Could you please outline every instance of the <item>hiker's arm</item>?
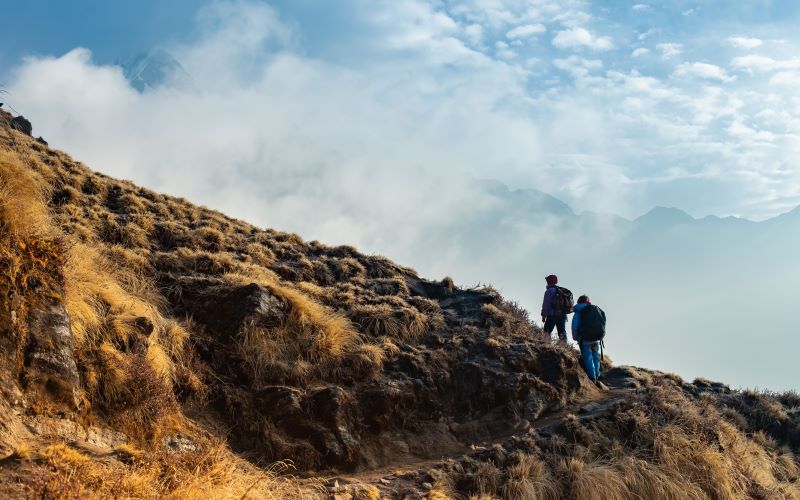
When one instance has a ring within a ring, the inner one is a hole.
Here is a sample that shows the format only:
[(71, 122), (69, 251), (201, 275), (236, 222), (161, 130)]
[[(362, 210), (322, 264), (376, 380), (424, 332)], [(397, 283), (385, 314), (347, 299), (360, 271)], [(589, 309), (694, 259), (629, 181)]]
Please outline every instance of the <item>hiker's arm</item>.
[(552, 310), (552, 302), (554, 293), (551, 293), (551, 291), (554, 291), (554, 288), (549, 288), (545, 291), (544, 295), (541, 313), (543, 320), (549, 315)]
[(544, 294), (541, 310), (541, 315), (543, 319), (546, 315), (545, 316), (545, 311), (547, 306), (548, 296), (547, 289)]
[(576, 312), (573, 315), (571, 327), (572, 331), (572, 339), (575, 341), (579, 341), (578, 333), (580, 325), (580, 313)]

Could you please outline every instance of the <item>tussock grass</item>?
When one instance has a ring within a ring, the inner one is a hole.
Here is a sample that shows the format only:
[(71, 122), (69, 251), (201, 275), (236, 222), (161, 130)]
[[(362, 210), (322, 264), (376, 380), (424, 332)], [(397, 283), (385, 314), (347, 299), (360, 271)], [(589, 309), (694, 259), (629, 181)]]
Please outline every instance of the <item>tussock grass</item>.
[[(362, 376), (374, 376), (382, 365), (385, 356), (382, 348), (377, 345), (365, 343), (348, 319), (320, 303), (310, 294), (301, 290), (316, 286), (312, 284), (302, 284), (296, 289), (263, 276), (259, 283), (288, 305), (288, 313), (280, 326), (268, 328), (252, 323), (246, 324), (236, 340), (237, 351), (251, 371), (255, 380), (268, 381), (288, 381), (301, 384), (315, 379), (345, 376), (343, 372), (349, 371), (348, 377), (358, 374)], [(227, 274), (226, 280), (243, 285), (251, 283), (251, 276), (236, 274)]]
[(450, 500), (458, 497), (455, 490), (451, 478), (441, 472), (433, 470), (431, 473), (433, 477), (433, 483), (432, 487), (428, 493), (428, 500)]
[(44, 201), (48, 194), (48, 187), (45, 180), (25, 166), (24, 159), (18, 154), (13, 152), (0, 150), (0, 219), (5, 236), (20, 240), (42, 239), (46, 240), (54, 238), (57, 234)]
[(438, 325), (439, 317), (435, 316), (431, 318), (420, 312), (415, 307), (401, 306), (386, 303), (368, 304), (356, 306), (351, 311), (351, 317), (370, 337), (387, 337), (408, 340), (417, 340), (424, 334), (431, 323)]
[[(75, 343), (76, 356), (82, 369), (86, 388), (93, 403), (104, 409), (122, 411), (128, 404), (137, 410), (123, 413), (131, 429), (141, 431), (161, 418), (161, 414), (170, 410), (171, 391), (189, 334), (179, 323), (164, 314), (165, 301), (152, 284), (145, 278), (128, 269), (116, 267), (94, 247), (84, 244), (71, 246), (65, 268), (65, 290), (64, 303), (70, 317)], [(151, 380), (153, 375), (159, 380)]]
[(30, 486), (33, 494), (43, 498), (106, 498), (239, 499), (243, 498), (277, 500), (317, 497), (318, 490), (301, 488), (293, 478), (284, 474), (290, 470), (286, 464), (278, 464), (266, 469), (258, 469), (233, 455), (220, 443), (212, 444), (196, 452), (175, 453), (163, 452), (153, 453), (127, 447), (113, 453), (123, 461), (96, 458), (63, 443), (45, 446), (31, 457), (40, 465), (39, 472)]
[(545, 463), (533, 454), (520, 454), (515, 464), (510, 466), (508, 470), (508, 478), (503, 488), (503, 497), (511, 500), (558, 499), (559, 489), (550, 471)]
[(44, 177), (27, 167), (33, 160), (14, 151), (0, 151), (0, 332), (10, 332), (14, 349), (14, 362), (17, 370), (22, 369), (24, 352), (28, 337), (27, 324), (28, 314), (47, 301), (58, 299), (62, 281), (63, 244), (58, 238), (59, 233), (52, 223), (45, 201), (48, 194), (48, 185)]
[(498, 493), (501, 484), (502, 474), (500, 470), (490, 461), (481, 464), (478, 469), (475, 475), (475, 483), (478, 493), (482, 495), (494, 496)]
[[(177, 430), (199, 436), (183, 413), (185, 400), (202, 405), (207, 381), (216, 375), (208, 364), (221, 347), (211, 343), (200, 353), (202, 327), (179, 315), (176, 308), (182, 293), (181, 283), (202, 281), (226, 287), (259, 284), (286, 304), (286, 313), (278, 325), (247, 324), (233, 335), (233, 349), (255, 386), (279, 382), (302, 386), (366, 380), (378, 374), (385, 362), (418, 345), (428, 334), (447, 325), (439, 302), (416, 294), (417, 274), (382, 257), (367, 257), (348, 246), (329, 248), (291, 234), (262, 230), (177, 198), (161, 195), (92, 172), (61, 153), (40, 146), (25, 136), (0, 128), (0, 330), (13, 332), (20, 368), (26, 312), (43, 299), (63, 301), (71, 322), (87, 415), (132, 437), (132, 445), (102, 459), (61, 442), (37, 450), (21, 443), (9, 459), (36, 462), (44, 474), (35, 492), (42, 497), (201, 498), (296, 498), (302, 495), (296, 483), (273, 470), (260, 470), (234, 457), (222, 443), (206, 443), (197, 451), (170, 453), (157, 443)], [(436, 474), (429, 498), (453, 498), (458, 493), (479, 498), (800, 498), (800, 465), (795, 454), (800, 448), (800, 398), (795, 392), (778, 395), (751, 391), (689, 400), (679, 376), (638, 372), (631, 374), (646, 387), (645, 393), (615, 410), (611, 416), (587, 422), (571, 417), (560, 431), (503, 464), (484, 462), (471, 477), (472, 492), (457, 492), (450, 477)], [(489, 329), (488, 345), (499, 347), (510, 338), (538, 335), (521, 306), (497, 298), (482, 308), (480, 327)], [(443, 279), (435, 296), (448, 297), (459, 292), (452, 279)], [(712, 383), (697, 379), (695, 389), (708, 389)], [(375, 489), (365, 489), (366, 499), (375, 495)], [(213, 387), (225, 390), (231, 379)]]
[(365, 257), (349, 246), (329, 248), (316, 242), (306, 243), (296, 235), (257, 229), (208, 209), (190, 205), (184, 200), (161, 195), (89, 171), (63, 154), (43, 148), (26, 149), (27, 138), (15, 136), (17, 149), (25, 151), (22, 160), (16, 152), (3, 152), (3, 192), (15, 192), (14, 198), (4, 197), (1, 209), (14, 215), (15, 230), (63, 238), (63, 299), (72, 323), (82, 379), (93, 403), (102, 406), (119, 397), (128, 379), (119, 367), (134, 356), (145, 361), (168, 388), (174, 387), (177, 380), (199, 380), (186, 365), (186, 349), (192, 335), (172, 313), (170, 301), (182, 292), (175, 287), (159, 290), (155, 283), (174, 282), (174, 276), (202, 275), (240, 283), (259, 283), (290, 304), (289, 315), (281, 328), (267, 331), (251, 325), (238, 338), (238, 352), (258, 378), (280, 372), (285, 380), (337, 379), (377, 373), (386, 356), (377, 337), (394, 338), (393, 344), (418, 341), (426, 332), (444, 324), (437, 302), (411, 296), (403, 273), (414, 273), (381, 257)]
[[(675, 384), (673, 379), (653, 376), (653, 383), (642, 393), (625, 401), (607, 415), (596, 419), (582, 420), (573, 415), (567, 415), (552, 436), (539, 438), (532, 448), (510, 454), (505, 458), (498, 454), (500, 462), (466, 462), (452, 469), (454, 483), (461, 485), (460, 496), (472, 498), (544, 499), (679, 499), (800, 498), (800, 462), (794, 453), (764, 432), (748, 434), (729, 421), (718, 409), (726, 401), (711, 395), (696, 396)], [(775, 402), (781, 404), (780, 395), (775, 395)], [(772, 397), (761, 393), (760, 398)]]
[(569, 431), (576, 441), (574, 447), (567, 444), (560, 452), (572, 456), (555, 467), (564, 478), (562, 491), (575, 498), (591, 498), (591, 485), (604, 498), (743, 498), (750, 497), (773, 498), (800, 498), (800, 485), (792, 479), (798, 459), (784, 450), (778, 451), (751, 438), (723, 419), (710, 398), (692, 401), (669, 379), (656, 379), (646, 402), (618, 413), (613, 420)]

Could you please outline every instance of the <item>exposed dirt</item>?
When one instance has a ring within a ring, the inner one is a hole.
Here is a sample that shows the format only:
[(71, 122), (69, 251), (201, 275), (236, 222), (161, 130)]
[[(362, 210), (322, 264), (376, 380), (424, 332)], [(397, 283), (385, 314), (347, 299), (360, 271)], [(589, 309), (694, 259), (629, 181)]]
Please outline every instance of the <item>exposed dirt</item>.
[(546, 412), (539, 418), (520, 421), (514, 430), (504, 435), (495, 436), (491, 439), (467, 444), (457, 444), (450, 448), (439, 448), (437, 455), (427, 458), (395, 456), (396, 461), (381, 467), (363, 470), (350, 474), (335, 474), (321, 476), (331, 498), (344, 497), (374, 488), (379, 491), (382, 498), (427, 498), (433, 483), (433, 472), (453, 463), (475, 459), (480, 460), (487, 450), (498, 449), (513, 449), (515, 440), (521, 436), (542, 435), (548, 434), (569, 415), (576, 415), (578, 419), (587, 420), (609, 415), (615, 404), (634, 395), (635, 388), (630, 387), (631, 379), (618, 370), (611, 370), (597, 390), (587, 390), (560, 409)]

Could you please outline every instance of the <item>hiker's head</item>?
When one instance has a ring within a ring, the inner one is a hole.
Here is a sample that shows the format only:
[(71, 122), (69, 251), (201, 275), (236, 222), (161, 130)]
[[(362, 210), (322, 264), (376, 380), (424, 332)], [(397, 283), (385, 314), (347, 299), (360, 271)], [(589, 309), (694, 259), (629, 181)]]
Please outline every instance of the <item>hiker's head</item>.
[(582, 295), (578, 298), (577, 303), (580, 304), (592, 304), (588, 295)]
[(545, 278), (548, 285), (555, 285), (558, 283), (558, 279), (556, 275), (551, 274), (546, 277)]

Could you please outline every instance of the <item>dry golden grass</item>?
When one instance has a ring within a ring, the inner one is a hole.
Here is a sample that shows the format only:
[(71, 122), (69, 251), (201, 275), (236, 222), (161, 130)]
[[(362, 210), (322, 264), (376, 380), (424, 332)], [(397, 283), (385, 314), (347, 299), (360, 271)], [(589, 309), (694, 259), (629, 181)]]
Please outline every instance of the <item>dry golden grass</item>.
[[(272, 331), (247, 330), (240, 335), (238, 349), (256, 374), (267, 374), (279, 365), (296, 380), (343, 375), (342, 362), (358, 373), (376, 373), (384, 361), (382, 349), (356, 330), (343, 313), (359, 302), (374, 304), (378, 314), (374, 328), (402, 341), (418, 339), (431, 324), (441, 324), (441, 313), (433, 306), (429, 314), (406, 302), (408, 287), (396, 273), (400, 268), (380, 257), (369, 261), (369, 274), (358, 251), (350, 247), (328, 248), (316, 242), (308, 244), (296, 235), (260, 230), (207, 209), (190, 205), (185, 201), (145, 191), (125, 181), (116, 181), (92, 172), (65, 155), (33, 144), (29, 139), (5, 130), (6, 148), (0, 161), (0, 189), (5, 194), (0, 207), (14, 233), (61, 238), (64, 242), (63, 297), (71, 321), (85, 388), (98, 408), (120, 398), (130, 378), (120, 368), (140, 354), (167, 386), (173, 387), (180, 372), (182, 380), (198, 379), (184, 365), (185, 347), (192, 334), (182, 327), (183, 319), (172, 317), (168, 301), (154, 285), (164, 275), (212, 275), (229, 282), (260, 283), (290, 304), (290, 313), (282, 328)], [(322, 281), (315, 278), (316, 269), (324, 274)], [(167, 292), (180, 294), (179, 288)], [(376, 276), (372, 283), (366, 275)]]
[(118, 449), (110, 456), (92, 456), (63, 443), (46, 446), (28, 458), (40, 466), (39, 475), (31, 486), (33, 495), (45, 498), (106, 498), (241, 499), (245, 498), (275, 500), (321, 497), (319, 489), (314, 487), (302, 487), (293, 477), (283, 475), (290, 470), (286, 465), (277, 464), (267, 469), (258, 469), (233, 455), (223, 446), (218, 444), (196, 452), (171, 453), (167, 452), (151, 453), (129, 447)]
[(489, 462), (485, 462), (480, 465), (475, 475), (475, 481), (478, 493), (483, 495), (494, 496), (498, 493), (501, 485), (502, 473), (490, 460)]
[[(300, 373), (305, 372), (303, 366), (313, 365), (315, 370), (321, 374), (334, 370), (346, 354), (363, 351), (361, 339), (348, 319), (314, 300), (311, 295), (280, 283), (267, 274), (259, 276), (229, 273), (224, 276), (225, 281), (245, 285), (255, 282), (265, 287), (274, 295), (288, 304), (288, 313), (283, 324), (276, 328), (267, 329), (251, 324), (246, 326), (237, 340), (237, 350), (259, 379), (276, 372), (276, 365), (290, 365), (290, 370), (300, 368)], [(373, 354), (372, 358), (382, 362), (382, 356)]]
[(450, 500), (458, 498), (453, 486), (451, 478), (440, 472), (435, 470), (431, 472), (433, 479), (432, 487), (428, 493), (428, 500)]
[(214, 228), (205, 226), (198, 229), (195, 234), (195, 237), (199, 239), (202, 247), (210, 251), (218, 251), (222, 250), (225, 239), (225, 234)]
[(27, 322), (28, 314), (46, 301), (58, 300), (61, 289), (62, 276), (63, 246), (58, 237), (58, 231), (52, 223), (44, 200), (48, 191), (48, 185), (43, 177), (28, 167), (31, 157), (12, 151), (0, 151), (0, 331), (9, 332), (15, 350), (13, 362), (19, 370), (24, 364), (24, 350), (28, 340)]
[[(175, 299), (183, 293), (180, 278), (201, 278), (229, 287), (258, 283), (284, 302), (288, 312), (280, 325), (268, 328), (253, 323), (234, 333), (234, 349), (257, 383), (285, 382), (304, 385), (365, 380), (379, 373), (382, 365), (446, 324), (438, 301), (412, 295), (408, 285), (415, 273), (380, 257), (367, 257), (348, 246), (329, 248), (294, 235), (256, 228), (213, 211), (97, 174), (66, 157), (5, 129), (0, 134), (0, 309), (9, 310), (10, 291), (24, 298), (16, 318), (43, 292), (63, 300), (72, 324), (82, 388), (88, 397), (90, 416), (129, 435), (137, 447), (119, 448), (112, 457), (99, 458), (62, 443), (35, 451), (18, 445), (11, 459), (35, 461), (48, 471), (39, 492), (49, 497), (194, 498), (295, 498), (303, 494), (295, 482), (244, 463), (218, 444), (197, 452), (167, 454), (157, 443), (170, 431), (196, 432), (182, 414), (178, 393), (200, 394), (205, 388), (198, 352), (192, 349), (201, 329), (176, 313)], [(650, 391), (647, 400), (622, 409), (611, 418), (586, 425), (574, 418), (536, 454), (522, 454), (501, 468), (487, 462), (476, 471), (474, 495), (515, 499), (562, 498), (800, 498), (800, 465), (789, 447), (800, 444), (796, 412), (773, 395), (749, 393), (730, 398), (718, 410), (714, 401), (690, 400), (680, 391), (681, 379), (674, 375), (658, 376), (642, 371), (634, 375)], [(500, 348), (508, 337), (533, 335), (525, 310), (514, 304), (499, 301), (482, 309), (490, 345)], [(444, 475), (436, 477), (428, 498), (455, 498), (454, 483)], [(442, 280), (444, 296), (457, 292), (453, 279)], [(787, 394), (783, 399), (797, 402), (797, 395)]]
[(166, 410), (166, 398), (160, 385), (169, 390), (176, 380), (177, 366), (181, 359), (188, 332), (162, 312), (166, 302), (147, 279), (128, 268), (116, 267), (95, 248), (86, 244), (75, 244), (70, 248), (65, 268), (65, 288), (64, 303), (70, 317), (75, 343), (76, 358), (83, 368), (86, 385), (90, 400), (101, 407), (117, 407), (132, 400), (142, 401), (147, 398), (143, 395), (131, 396), (132, 382), (144, 376), (137, 365), (144, 361), (160, 380), (143, 385), (154, 391), (154, 399), (142, 407), (142, 414), (132, 417), (132, 424), (140, 424), (150, 416), (146, 413), (152, 411), (153, 420), (159, 418), (155, 409)]
[(532, 500), (557, 499), (559, 490), (546, 464), (537, 457), (529, 454), (520, 454), (517, 463), (508, 468), (508, 478), (503, 488), (503, 497), (511, 500)]
[[(536, 445), (526, 445), (521, 450), (492, 453), (499, 463), (487, 460), (485, 452), (473, 455), (473, 459), (447, 468), (454, 474), (450, 481), (463, 489), (456, 492), (460, 498), (551, 499), (567, 498), (578, 499), (724, 499), (763, 498), (800, 499), (800, 462), (795, 454), (781, 442), (784, 437), (774, 438), (764, 432), (748, 434), (724, 418), (717, 409), (725, 399), (709, 392), (698, 397), (670, 378), (652, 373), (653, 384), (642, 393), (633, 394), (602, 417), (583, 419), (567, 414), (550, 436), (536, 438)], [(796, 407), (794, 398), (775, 395), (774, 400), (761, 403), (773, 413)], [(759, 393), (758, 398), (773, 397)]]
[(710, 398), (693, 401), (686, 396), (671, 378), (654, 380), (646, 404), (632, 407), (617, 415), (612, 420), (587, 427), (573, 421), (568, 428), (574, 443), (562, 440), (553, 450), (548, 459), (561, 479), (561, 495), (576, 498), (649, 498), (700, 499), (707, 498), (730, 499), (757, 497), (762, 498), (800, 498), (800, 485), (797, 481), (798, 460), (787, 450), (780, 450), (757, 436), (749, 437), (731, 424), (723, 420)]
[(621, 500), (629, 498), (627, 486), (619, 473), (612, 467), (599, 463), (587, 463), (575, 456), (561, 461), (557, 468), (557, 472), (567, 486), (566, 490), (568, 498), (592, 500)]
[(26, 443), (22, 443), (14, 448), (9, 458), (20, 460), (30, 460), (32, 456), (32, 451), (30, 445)]
[(46, 183), (34, 172), (25, 166), (24, 160), (16, 153), (9, 151), (0, 151), (0, 219), (5, 236), (10, 236), (18, 240), (41, 239), (50, 239), (56, 236), (56, 231), (52, 224), (47, 207), (44, 202), (48, 189)]
[(375, 338), (386, 337), (409, 341), (417, 340), (426, 332), (430, 323), (436, 323), (439, 318), (431, 318), (420, 312), (416, 308), (388, 303), (355, 306), (351, 312), (351, 318), (369, 335)]

